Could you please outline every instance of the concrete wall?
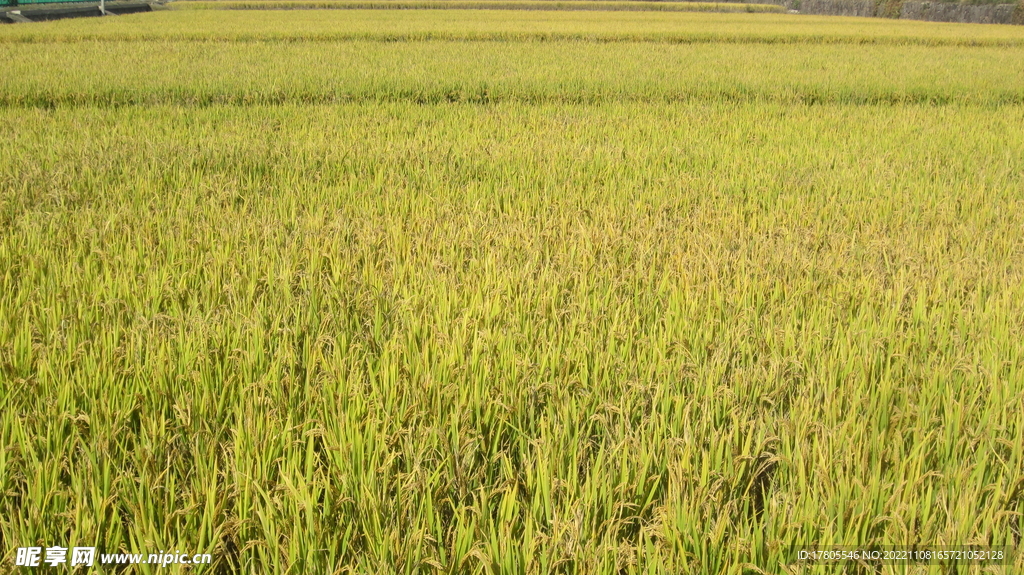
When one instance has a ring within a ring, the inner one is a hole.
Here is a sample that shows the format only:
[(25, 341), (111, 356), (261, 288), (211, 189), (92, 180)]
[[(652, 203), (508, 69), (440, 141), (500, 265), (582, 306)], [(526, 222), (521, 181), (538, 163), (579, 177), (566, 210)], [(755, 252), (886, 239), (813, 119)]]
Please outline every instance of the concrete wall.
[(963, 3), (911, 0), (787, 0), (786, 5), (788, 9), (807, 14), (876, 17), (882, 17), (943, 22), (1017, 24), (1024, 24), (1024, 0), (1014, 4), (987, 4), (975, 5)]

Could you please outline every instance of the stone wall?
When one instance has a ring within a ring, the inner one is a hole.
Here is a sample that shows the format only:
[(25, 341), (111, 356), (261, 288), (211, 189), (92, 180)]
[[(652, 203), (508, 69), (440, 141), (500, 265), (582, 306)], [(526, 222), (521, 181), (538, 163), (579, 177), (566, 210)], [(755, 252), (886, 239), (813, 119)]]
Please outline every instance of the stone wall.
[(910, 1), (904, 1), (900, 13), (900, 18), (918, 20), (945, 22), (1002, 23), (1010, 23), (1017, 5), (1011, 4), (983, 5), (972, 5), (953, 3)]
[(871, 17), (876, 15), (875, 0), (797, 0), (789, 3), (789, 9), (797, 10), (801, 13), (810, 14)]
[(792, 11), (808, 14), (894, 18), (944, 22), (1015, 24), (1024, 24), (1024, 0), (1014, 4), (969, 4), (965, 3), (909, 0), (786, 0), (786, 7)]

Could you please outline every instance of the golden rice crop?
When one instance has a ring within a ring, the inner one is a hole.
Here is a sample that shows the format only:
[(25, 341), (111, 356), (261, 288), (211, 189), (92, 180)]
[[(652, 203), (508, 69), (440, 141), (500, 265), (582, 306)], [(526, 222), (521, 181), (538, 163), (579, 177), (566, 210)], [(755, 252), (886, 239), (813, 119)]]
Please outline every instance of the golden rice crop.
[[(988, 46), (1020, 46), (1024, 41), (1024, 30), (1021, 26), (942, 23), (780, 14), (713, 14), (642, 12), (577, 12), (517, 11), (514, 16), (498, 11), (474, 10), (429, 11), (385, 10), (320, 11), (310, 10), (285, 11), (271, 16), (243, 11), (222, 10), (196, 15), (181, 14), (174, 10), (123, 16), (113, 19), (78, 19), (41, 23), (31, 26), (0, 26), (0, 43), (44, 43), (104, 41), (150, 41), (165, 40), (255, 42), (347, 41), (356, 39), (393, 41), (434, 39), (447, 40), (547, 41), (551, 40), (666, 43), (853, 44)], [(126, 51), (117, 51), (117, 57), (125, 57)]]
[[(760, 101), (799, 103), (954, 103), (988, 105), (1024, 103), (1024, 47), (871, 46), (775, 44), (758, 46), (725, 43), (663, 44), (644, 42), (599, 43), (574, 41), (474, 42), (429, 41), (257, 42), (196, 42), (178, 40), (145, 42), (83, 42), (9, 47), (13, 57), (0, 84), (0, 102), (10, 106), (173, 104), (333, 103), (359, 101), (583, 103), (587, 102)], [(118, 54), (118, 67), (106, 66), (112, 52)], [(61, 74), (54, 75), (50, 62), (61, 61)]]
[[(0, 561), (12, 570), (15, 547), (54, 544), (143, 553), (172, 548), (214, 555), (213, 573), (981, 573), (981, 567), (788, 566), (795, 544), (1021, 546), (1024, 525), (1024, 113), (1019, 46), (960, 46), (961, 40), (1012, 40), (1016, 31), (866, 21), (864, 35), (840, 44), (812, 39), (846, 33), (820, 19), (794, 20), (801, 43), (736, 43), (733, 34), (794, 34), (778, 16), (555, 13), (466, 14), (462, 33), (574, 33), (611, 33), (619, 22), (662, 22), (647, 38), (614, 43), (581, 40), (395, 41), (387, 35), (459, 31), (436, 13), (322, 12), (323, 22), (289, 13), (175, 12), (0, 28), (0, 50), (8, 64), (0, 89)], [(701, 27), (722, 27), (725, 41), (679, 45), (657, 38)], [(299, 35), (365, 33), (378, 37), (304, 41)], [(862, 43), (868, 38), (917, 37), (911, 45)], [(1019, 558), (984, 572), (1014, 574), (1024, 567)]]
[(784, 12), (785, 8), (781, 5), (733, 2), (650, 1), (630, 0), (468, 0), (381, 0), (377, 1), (355, 0), (258, 0), (249, 1), (228, 0), (186, 0), (174, 3), (173, 9), (196, 10), (272, 10), (303, 9), (445, 9), (478, 10), (613, 11), (723, 12), (747, 12), (751, 13)]

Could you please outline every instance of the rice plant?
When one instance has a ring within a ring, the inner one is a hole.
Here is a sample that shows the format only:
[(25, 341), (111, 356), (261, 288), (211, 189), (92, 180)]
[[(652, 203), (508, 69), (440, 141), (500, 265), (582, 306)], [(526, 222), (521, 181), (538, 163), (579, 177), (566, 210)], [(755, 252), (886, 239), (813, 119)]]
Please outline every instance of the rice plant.
[[(1020, 549), (1024, 522), (1024, 154), (1021, 51), (1015, 29), (865, 22), (856, 34), (822, 19), (710, 14), (467, 14), (455, 26), (434, 12), (321, 12), (318, 22), (292, 12), (169, 11), (157, 14), (0, 28), (7, 72), (0, 80), (0, 568), (13, 571), (18, 546), (93, 545), (110, 553), (177, 549), (212, 555), (208, 573), (1020, 573), (1024, 562), (984, 566), (792, 565), (790, 549), (800, 545), (990, 545)], [(615, 33), (620, 24), (633, 41), (537, 40), (536, 35)], [(414, 39), (451, 32), (525, 34), (496, 40)], [(735, 42), (738, 34), (774, 34), (799, 42)], [(697, 29), (708, 36), (700, 44), (662, 41)], [(135, 566), (136, 573), (189, 572), (184, 567)]]

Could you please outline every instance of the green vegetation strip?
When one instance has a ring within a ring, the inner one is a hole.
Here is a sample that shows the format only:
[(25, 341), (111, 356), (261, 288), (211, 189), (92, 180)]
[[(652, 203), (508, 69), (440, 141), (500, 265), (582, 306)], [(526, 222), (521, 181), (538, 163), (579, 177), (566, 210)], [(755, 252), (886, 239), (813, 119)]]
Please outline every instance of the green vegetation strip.
[(186, 1), (176, 2), (172, 5), (174, 9), (189, 10), (220, 10), (224, 9), (243, 10), (334, 9), (462, 9), (485, 10), (543, 10), (562, 11), (566, 10), (615, 11), (674, 11), (697, 12), (784, 12), (785, 8), (779, 5), (708, 2), (646, 2), (633, 0), (619, 1), (586, 0), (576, 1), (540, 0), (533, 1), (477, 0), (466, 1), (452, 0), (388, 0), (376, 1), (354, 0), (264, 0), (246, 1), (214, 0), (210, 1)]

